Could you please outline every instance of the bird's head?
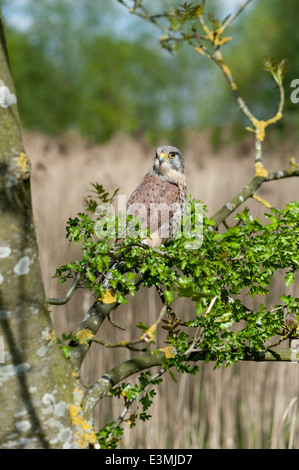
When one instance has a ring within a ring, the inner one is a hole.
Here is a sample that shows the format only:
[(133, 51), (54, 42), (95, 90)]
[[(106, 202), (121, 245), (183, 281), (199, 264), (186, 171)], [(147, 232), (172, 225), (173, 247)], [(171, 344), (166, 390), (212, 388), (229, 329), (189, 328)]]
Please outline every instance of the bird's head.
[(166, 175), (170, 170), (174, 170), (184, 174), (184, 160), (181, 152), (177, 148), (172, 146), (167, 145), (165, 146), (161, 146), (157, 147), (156, 152), (154, 163), (153, 170), (160, 175)]

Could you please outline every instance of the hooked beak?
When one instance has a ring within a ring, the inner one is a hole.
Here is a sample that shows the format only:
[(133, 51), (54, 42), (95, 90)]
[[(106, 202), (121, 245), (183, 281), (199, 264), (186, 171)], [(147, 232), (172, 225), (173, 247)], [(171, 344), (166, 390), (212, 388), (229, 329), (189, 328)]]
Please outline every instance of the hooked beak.
[(158, 156), (159, 160), (159, 165), (162, 165), (163, 162), (166, 161), (167, 157), (166, 156), (164, 153), (160, 153)]

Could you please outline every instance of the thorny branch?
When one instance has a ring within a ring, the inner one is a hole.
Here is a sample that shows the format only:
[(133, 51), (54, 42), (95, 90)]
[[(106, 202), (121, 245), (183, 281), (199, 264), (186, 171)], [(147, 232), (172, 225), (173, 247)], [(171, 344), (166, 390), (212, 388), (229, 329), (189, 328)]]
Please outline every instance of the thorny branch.
[[(122, 412), (117, 419), (114, 424), (108, 437), (108, 441), (112, 438), (114, 429), (121, 425), (122, 422), (124, 421), (125, 417), (133, 403), (136, 401), (137, 397), (134, 398), (129, 400), (128, 400)], [(163, 367), (149, 380), (149, 382), (145, 384), (142, 390), (143, 390), (149, 385), (155, 381), (165, 373), (167, 369)]]
[(142, 343), (149, 343), (153, 342), (154, 337), (157, 327), (161, 321), (166, 312), (167, 307), (164, 305), (160, 312), (157, 320), (143, 333), (141, 337), (135, 339), (124, 341), (126, 340), (122, 340), (118, 342), (110, 342), (106, 340), (102, 340), (93, 336), (88, 340), (97, 343), (109, 348), (128, 347), (126, 348), (132, 349), (132, 346)]
[[(159, 351), (155, 354), (148, 352), (131, 359), (120, 364), (105, 374), (96, 382), (87, 387), (82, 404), (87, 421), (92, 423), (94, 408), (98, 401), (107, 396), (112, 388), (122, 381), (131, 376), (144, 370), (154, 367), (162, 365), (165, 355), (163, 351)], [(295, 359), (294, 354), (290, 348), (271, 346), (269, 349), (261, 351), (249, 351), (241, 361), (252, 361), (256, 362), (271, 361), (276, 361), (289, 362)], [(188, 361), (194, 360), (194, 356), (198, 362), (198, 354), (196, 351), (193, 358), (193, 352), (189, 356)], [(158, 373), (164, 373), (164, 366)], [(202, 356), (202, 360), (206, 359), (203, 351)], [(297, 361), (299, 360), (297, 352)]]
[[(190, 347), (186, 350), (184, 354), (188, 358), (191, 353), (194, 352), (195, 352), (196, 346), (200, 340), (202, 327), (198, 327), (194, 336), (193, 342), (191, 343)], [(204, 316), (205, 315), (208, 315), (212, 309), (217, 299), (217, 296), (214, 296), (205, 312)]]

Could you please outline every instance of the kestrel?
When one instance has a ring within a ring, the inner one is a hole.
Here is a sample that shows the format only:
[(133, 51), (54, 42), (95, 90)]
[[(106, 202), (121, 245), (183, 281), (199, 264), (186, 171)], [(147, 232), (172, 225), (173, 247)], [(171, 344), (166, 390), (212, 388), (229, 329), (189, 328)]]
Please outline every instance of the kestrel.
[(151, 239), (147, 238), (143, 242), (153, 247), (155, 247), (168, 240), (174, 238), (181, 225), (181, 220), (185, 209), (187, 194), (186, 176), (184, 174), (184, 160), (181, 152), (176, 147), (170, 146), (159, 146), (156, 150), (153, 167), (145, 176), (140, 184), (133, 192), (129, 198), (127, 205), (127, 216), (131, 215), (139, 218), (141, 224), (141, 228), (150, 228)]
[[(187, 190), (186, 177), (184, 174), (184, 160), (181, 152), (176, 147), (170, 146), (159, 146), (156, 150), (153, 166), (151, 170), (147, 172), (140, 184), (133, 192), (128, 200), (126, 208), (126, 216), (131, 215), (138, 218), (142, 229), (150, 228), (150, 238), (145, 238), (142, 242), (155, 248), (166, 241), (174, 238), (178, 230), (181, 226), (181, 222), (185, 209), (187, 197)], [(109, 285), (110, 273), (106, 273), (103, 285), (106, 290)], [(121, 266), (123, 262), (114, 262), (110, 267), (117, 268)], [(130, 227), (127, 227), (125, 234), (130, 235)], [(115, 243), (117, 244), (122, 241), (123, 236)]]

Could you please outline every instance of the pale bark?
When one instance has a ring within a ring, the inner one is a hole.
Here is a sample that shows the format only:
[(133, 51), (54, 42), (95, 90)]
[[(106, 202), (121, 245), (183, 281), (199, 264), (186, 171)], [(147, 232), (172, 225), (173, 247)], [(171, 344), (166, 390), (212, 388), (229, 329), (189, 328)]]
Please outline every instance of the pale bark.
[[(41, 448), (71, 446), (75, 445), (71, 427), (70, 404), (73, 399), (71, 363), (63, 360), (52, 331), (52, 326), (45, 299), (31, 205), (29, 160), (25, 154), (22, 142), (17, 105), (1, 102), (0, 109), (0, 330), (1, 348), (0, 381), (1, 420), (0, 433), (0, 448)], [(1, 17), (0, 32), (0, 61), (1, 79), (14, 97), (15, 92), (10, 72), (5, 44), (3, 23)]]

